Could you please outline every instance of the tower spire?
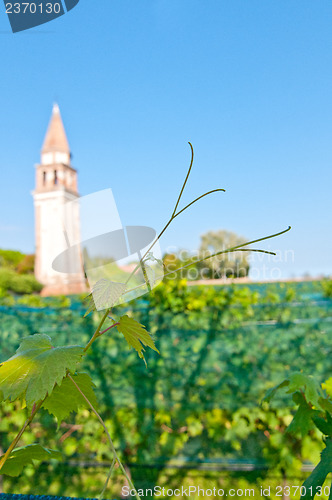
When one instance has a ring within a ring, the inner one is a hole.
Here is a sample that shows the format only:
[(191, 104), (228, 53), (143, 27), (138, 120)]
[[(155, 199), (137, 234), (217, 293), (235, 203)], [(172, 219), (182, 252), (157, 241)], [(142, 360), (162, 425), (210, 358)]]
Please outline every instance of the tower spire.
[(64, 127), (61, 116), (58, 104), (54, 103), (53, 107), (52, 114), (46, 134), (42, 148), (42, 154), (47, 153), (56, 153), (54, 152), (65, 153), (70, 156), (70, 150), (69, 145)]

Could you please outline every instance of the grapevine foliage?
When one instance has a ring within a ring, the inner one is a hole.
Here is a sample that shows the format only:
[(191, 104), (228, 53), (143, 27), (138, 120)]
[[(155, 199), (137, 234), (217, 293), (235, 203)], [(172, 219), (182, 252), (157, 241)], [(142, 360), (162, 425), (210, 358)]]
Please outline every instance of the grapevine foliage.
[[(65, 378), (62, 382), (60, 386), (57, 385), (50, 396), (45, 400), (42, 406), (45, 409), (51, 414), (55, 416), (59, 424), (70, 415), (70, 413), (78, 411), (80, 407), (88, 407), (86, 401), (76, 388), (69, 378)], [(79, 374), (72, 376), (76, 383), (92, 404), (93, 406), (97, 406), (97, 400), (93, 389), (94, 385), (90, 376), (85, 373), (79, 373)]]
[(13, 451), (1, 470), (1, 473), (14, 477), (16, 477), (20, 475), (25, 465), (32, 464), (36, 461), (40, 461), (53, 459), (60, 460), (62, 459), (62, 454), (55, 450), (51, 450), (36, 444), (32, 445), (28, 445), (23, 447), (17, 448)]
[(107, 279), (100, 279), (94, 286), (92, 292), (88, 295), (87, 299), (89, 300), (88, 308), (84, 316), (85, 317), (89, 315), (92, 311), (106, 309), (112, 307), (120, 298), (124, 293), (126, 289), (126, 284), (121, 283), (113, 282)]
[[(286, 431), (295, 435), (300, 433), (304, 437), (312, 428), (316, 427), (323, 435), (325, 447), (321, 454), (321, 459), (317, 466), (303, 484), (305, 493), (300, 497), (306, 500), (312, 500), (319, 493), (319, 487), (323, 486), (329, 474), (332, 473), (332, 417), (331, 413), (332, 407), (332, 377), (320, 387), (311, 376), (307, 376), (302, 373), (295, 373), (269, 391), (263, 400), (269, 402), (278, 390), (287, 387), (287, 393), (292, 394), (293, 400), (298, 406), (297, 410), (292, 421)], [(332, 490), (329, 498), (332, 499)]]
[(9, 400), (13, 401), (19, 399), (26, 402), (27, 408), (32, 408), (33, 404), (43, 400), (46, 396), (51, 394), (56, 384), (60, 385), (67, 372), (74, 373), (78, 364), (81, 360), (83, 355), (83, 348), (78, 346), (54, 347), (49, 336), (42, 334), (37, 334), (23, 339), (21, 344), (17, 350), (15, 355), (5, 362), (0, 365), (0, 400)]
[(139, 357), (146, 361), (143, 354), (144, 350), (143, 345), (149, 347), (159, 353), (150, 334), (146, 331), (145, 327), (132, 318), (125, 315), (121, 317), (117, 328), (124, 336), (129, 345), (135, 349), (138, 353)]
[[(98, 406), (91, 377), (85, 373), (75, 373), (84, 353), (84, 349), (80, 346), (54, 347), (49, 336), (40, 333), (23, 339), (15, 355), (0, 365), (0, 401), (14, 401), (18, 399), (31, 410), (37, 404), (42, 402), (42, 407), (57, 419), (58, 425), (73, 412), (77, 412), (80, 407), (89, 407), (87, 400), (94, 406)], [(53, 458), (61, 458), (61, 454), (37, 445), (31, 445), (13, 450), (1, 468), (1, 474), (17, 476), (22, 472), (24, 466), (31, 463), (35, 460), (43, 460)], [(150, 347), (159, 353), (150, 335), (141, 324), (126, 315), (121, 317), (117, 325), (118, 329), (124, 336), (127, 341), (145, 361), (143, 354), (143, 345)], [(107, 300), (110, 300), (109, 291), (106, 291)], [(72, 373), (72, 381), (67, 375)], [(105, 294), (102, 300), (106, 299)]]
[[(323, 485), (329, 473), (332, 473), (332, 437), (325, 440), (326, 448), (322, 451), (321, 455), (321, 459), (319, 463), (309, 477), (304, 483), (303, 485), (305, 488), (306, 494), (300, 497), (306, 500), (310, 500), (316, 496), (311, 494), (311, 491), (315, 492), (318, 491), (318, 487)], [(332, 491), (331, 489), (330, 500), (332, 497)]]

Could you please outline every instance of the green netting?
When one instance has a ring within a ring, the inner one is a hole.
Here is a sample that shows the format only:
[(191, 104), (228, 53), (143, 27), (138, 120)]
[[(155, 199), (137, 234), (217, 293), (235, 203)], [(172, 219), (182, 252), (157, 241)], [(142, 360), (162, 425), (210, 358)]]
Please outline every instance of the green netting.
[[(310, 285), (299, 283), (298, 287), (306, 293), (303, 300), (281, 303), (261, 303), (251, 306), (252, 313), (237, 320), (235, 311), (244, 307), (237, 304), (231, 304), (232, 318), (226, 308), (222, 311), (211, 308), (184, 314), (166, 310), (160, 315), (146, 305), (135, 305), (134, 314), (156, 337), (161, 356), (151, 352), (147, 352), (148, 370), (133, 350), (129, 350), (122, 336), (115, 331), (111, 335), (101, 338), (84, 364), (96, 381), (99, 399), (108, 408), (133, 407), (170, 410), (174, 404), (185, 401), (189, 409), (208, 409), (220, 406), (232, 410), (242, 407), (257, 406), (268, 388), (277, 383), (292, 372), (304, 369), (321, 381), (330, 376), (329, 360), (332, 353), (332, 301), (318, 297), (314, 300), (309, 299)], [(22, 337), (38, 332), (50, 335), (56, 344), (86, 343), (91, 336), (95, 325), (91, 317), (83, 318), (84, 308), (80, 303), (70, 308), (53, 309), (49, 307), (42, 309), (19, 306), (0, 306), (0, 362), (13, 354)]]
[[(279, 430), (284, 415), (289, 415), (292, 403), (287, 395), (274, 400), (269, 414), (260, 408), (260, 401), (268, 389), (296, 370), (303, 370), (321, 382), (330, 376), (330, 361), (332, 357), (332, 301), (324, 298), (315, 285), (298, 284), (300, 291), (294, 300), (287, 301), (285, 287), (279, 287), (286, 300), (273, 303), (272, 287), (263, 285), (269, 298), (256, 304), (232, 303), (219, 308), (208, 307), (198, 310), (166, 309), (150, 308), (148, 303), (134, 304), (134, 316), (154, 334), (161, 354), (147, 352), (148, 370), (133, 350), (129, 349), (123, 337), (114, 330), (111, 335), (104, 336), (94, 345), (85, 362), (85, 367), (92, 375), (96, 383), (101, 412), (117, 439), (117, 443), (138, 485), (145, 481), (147, 486), (155, 484), (160, 474), (173, 464), (173, 474), (181, 475), (189, 462), (191, 469), (201, 470), (205, 464), (219, 464), (220, 459), (237, 466), (233, 469), (241, 472), (240, 463), (249, 464), (253, 471), (270, 469), (275, 471), (283, 459), (266, 437), (273, 432), (276, 439), (288, 440)], [(95, 486), (96, 474), (101, 489), (108, 466), (107, 444), (102, 445), (102, 431), (94, 420), (79, 416), (78, 424), (83, 426), (63, 442), (65, 461), (56, 465), (40, 464), (31, 480), (31, 489), (25, 490), (27, 478), (17, 485), (15, 480), (6, 479), (7, 491), (26, 491), (45, 493), (50, 482), (58, 484), (57, 494), (65, 493), (83, 496)], [(56, 344), (86, 343), (93, 333), (97, 318), (83, 318), (84, 307), (78, 303), (70, 308), (32, 308), (21, 305), (0, 306), (0, 362), (13, 354), (23, 336), (39, 332), (49, 334)], [(68, 427), (57, 429), (48, 414), (41, 414), (45, 435), (43, 444), (57, 449), (60, 440), (70, 426), (77, 423), (74, 416), (68, 420)], [(0, 446), (5, 449), (8, 430), (11, 414), (0, 423)], [(71, 478), (78, 478), (74, 489)], [(283, 453), (289, 449), (278, 444)], [(188, 432), (189, 440), (180, 440)], [(315, 452), (319, 456), (319, 442)], [(93, 488), (90, 497), (96, 494)]]

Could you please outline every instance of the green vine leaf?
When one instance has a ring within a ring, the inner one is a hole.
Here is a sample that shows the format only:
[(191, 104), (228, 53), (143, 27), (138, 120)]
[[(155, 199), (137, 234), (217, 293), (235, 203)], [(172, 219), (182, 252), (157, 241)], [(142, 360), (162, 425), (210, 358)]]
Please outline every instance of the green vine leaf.
[(304, 388), (304, 394), (307, 401), (312, 403), (316, 408), (322, 409), (320, 403), (319, 399), (321, 395), (319, 392), (320, 388), (313, 378), (305, 375), (301, 373), (295, 373), (290, 376), (289, 381), (288, 393), (293, 393), (298, 391)]
[(299, 406), (290, 425), (288, 427), (286, 431), (294, 435), (300, 434), (303, 438), (313, 427), (312, 419), (318, 412), (312, 409), (311, 405), (308, 404), (305, 398), (302, 393), (296, 392), (293, 396), (294, 402), (299, 405)]
[(332, 437), (332, 419), (331, 415), (327, 412), (325, 413), (326, 419), (323, 418), (319, 416), (313, 415), (312, 419), (316, 426), (324, 435)]
[(326, 441), (326, 448), (322, 451), (321, 455), (321, 459), (319, 463), (304, 483), (303, 486), (306, 490), (306, 494), (300, 497), (305, 500), (309, 500), (313, 499), (318, 491), (316, 487), (322, 486), (324, 483), (328, 474), (332, 472), (332, 439), (328, 438)]
[(317, 409), (324, 410), (321, 404), (322, 398), (322, 392), (319, 386), (312, 377), (305, 375), (301, 373), (293, 373), (290, 377), (268, 391), (264, 397), (263, 402), (269, 403), (271, 400), (279, 390), (285, 387), (288, 387), (287, 394), (293, 394), (299, 392), (303, 392), (307, 402), (313, 404)]
[[(80, 407), (88, 407), (86, 401), (82, 396), (69, 378), (65, 378), (60, 385), (56, 385), (52, 393), (45, 401), (41, 407), (45, 409), (57, 419), (58, 425), (73, 412), (77, 412)], [(97, 406), (97, 400), (93, 388), (95, 387), (90, 376), (85, 373), (80, 373), (72, 376), (76, 383), (92, 404), (93, 406)]]
[(330, 377), (326, 382), (322, 384), (322, 388), (324, 389), (330, 398), (332, 398), (332, 377)]
[(19, 476), (23, 470), (25, 465), (29, 464), (33, 464), (36, 460), (40, 461), (53, 459), (60, 460), (62, 459), (62, 455), (59, 451), (48, 449), (36, 444), (33, 444), (18, 448), (17, 448), (12, 452), (6, 462), (2, 468), (0, 473), (10, 476), (15, 477)]
[(74, 373), (78, 364), (81, 360), (83, 355), (83, 348), (79, 346), (53, 347), (50, 337), (44, 334), (36, 334), (22, 340), (22, 342), (15, 355), (5, 362), (0, 365), (0, 395), (3, 400), (9, 400), (13, 401), (17, 399), (25, 400), (29, 409), (36, 403), (44, 399), (46, 396), (51, 394), (55, 384), (60, 385), (68, 371)]
[(319, 397), (319, 403), (322, 408), (327, 412), (331, 413), (332, 415), (332, 402), (330, 399), (326, 398)]
[(117, 327), (118, 331), (123, 334), (125, 338), (129, 345), (135, 349), (138, 353), (139, 357), (143, 359), (146, 364), (145, 359), (143, 354), (144, 350), (143, 345), (149, 347), (155, 351), (159, 353), (149, 332), (146, 331), (145, 327), (132, 318), (125, 315), (120, 318), (119, 323)]
[(100, 279), (94, 286), (91, 293), (86, 297), (90, 299), (89, 305), (84, 317), (88, 316), (92, 311), (106, 309), (112, 307), (119, 299), (124, 293), (126, 289), (126, 284), (122, 283), (113, 282), (107, 279)]
[(269, 389), (266, 394), (262, 401), (263, 402), (270, 403), (270, 402), (278, 391), (282, 388), (289, 386), (289, 381), (290, 380), (286, 379), (279, 384)]

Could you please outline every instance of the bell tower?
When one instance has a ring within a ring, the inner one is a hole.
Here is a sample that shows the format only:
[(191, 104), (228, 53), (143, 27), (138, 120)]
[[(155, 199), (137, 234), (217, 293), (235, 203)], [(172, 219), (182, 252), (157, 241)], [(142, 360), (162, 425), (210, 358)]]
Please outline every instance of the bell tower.
[(73, 272), (69, 274), (56, 272), (52, 267), (53, 260), (70, 245), (64, 227), (70, 228), (70, 232), (76, 241), (80, 241), (80, 220), (78, 204), (73, 203), (65, 205), (79, 198), (77, 182), (77, 172), (71, 164), (71, 154), (58, 105), (54, 104), (52, 114), (41, 151), (41, 163), (36, 166), (36, 187), (33, 193), (35, 210), (36, 259), (35, 266), (35, 276), (44, 286), (42, 292), (43, 296), (80, 293), (86, 291), (85, 279), (79, 249), (74, 259)]

